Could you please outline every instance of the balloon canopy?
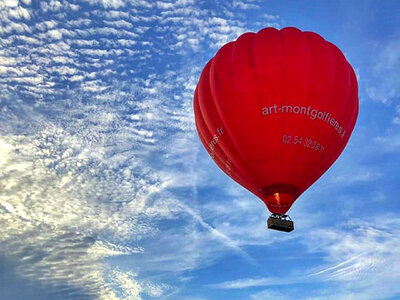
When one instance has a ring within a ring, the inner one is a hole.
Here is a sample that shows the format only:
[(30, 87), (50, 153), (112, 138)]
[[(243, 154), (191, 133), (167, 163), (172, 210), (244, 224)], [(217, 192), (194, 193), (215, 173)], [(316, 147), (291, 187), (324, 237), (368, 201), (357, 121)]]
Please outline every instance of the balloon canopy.
[(313, 32), (304, 32), (292, 27), (282, 29), (266, 28), (256, 33), (245, 33), (235, 41), (224, 45), (206, 65), (202, 72), (194, 94), (194, 109), (197, 132), (204, 146), (217, 165), (229, 176), (241, 185), (259, 197), (273, 214), (285, 214), (297, 198), (325, 172), (337, 159), (346, 145), (354, 128), (358, 113), (358, 86), (354, 71), (340, 50), (334, 45)]

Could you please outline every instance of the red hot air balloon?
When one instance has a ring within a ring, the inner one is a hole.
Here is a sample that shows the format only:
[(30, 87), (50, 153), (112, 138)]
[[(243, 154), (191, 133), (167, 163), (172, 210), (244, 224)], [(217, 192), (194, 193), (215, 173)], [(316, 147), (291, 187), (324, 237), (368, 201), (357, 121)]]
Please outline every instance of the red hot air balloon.
[(202, 143), (217, 165), (230, 177), (260, 198), (272, 213), (268, 222), (269, 228), (287, 231), (293, 230), (293, 224), (285, 214), (297, 198), (331, 166), (346, 146), (356, 121), (358, 113), (358, 87), (355, 74), (351, 66), (337, 47), (314, 32), (304, 32), (292, 27), (281, 29), (266, 28), (256, 33), (245, 33), (236, 40), (223, 46), (203, 69), (194, 94), (194, 108), (196, 127)]

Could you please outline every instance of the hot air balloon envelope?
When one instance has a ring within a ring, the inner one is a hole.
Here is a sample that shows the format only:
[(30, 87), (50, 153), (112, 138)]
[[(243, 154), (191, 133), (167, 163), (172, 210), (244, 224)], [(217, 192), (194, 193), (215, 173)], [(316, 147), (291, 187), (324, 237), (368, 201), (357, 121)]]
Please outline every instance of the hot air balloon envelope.
[(245, 33), (235, 41), (224, 45), (204, 67), (195, 91), (194, 100), (195, 121), (199, 136), (204, 146), (217, 165), (230, 177), (260, 198), (272, 213), (281, 216), (285, 214), (297, 198), (327, 170), (341, 154), (349, 139), (358, 115), (358, 92), (356, 76), (351, 66), (338, 48), (314, 32), (303, 32), (295, 28), (289, 27), (281, 30), (266, 28), (256, 33)]

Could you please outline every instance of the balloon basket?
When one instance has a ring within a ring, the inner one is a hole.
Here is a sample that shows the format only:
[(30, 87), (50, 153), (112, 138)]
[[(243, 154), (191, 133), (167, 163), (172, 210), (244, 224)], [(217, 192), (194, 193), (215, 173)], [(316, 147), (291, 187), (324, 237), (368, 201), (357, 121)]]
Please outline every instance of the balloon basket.
[(290, 217), (288, 215), (278, 214), (273, 214), (268, 218), (267, 222), (267, 225), (268, 229), (277, 230), (279, 231), (290, 232), (294, 230), (294, 224)]

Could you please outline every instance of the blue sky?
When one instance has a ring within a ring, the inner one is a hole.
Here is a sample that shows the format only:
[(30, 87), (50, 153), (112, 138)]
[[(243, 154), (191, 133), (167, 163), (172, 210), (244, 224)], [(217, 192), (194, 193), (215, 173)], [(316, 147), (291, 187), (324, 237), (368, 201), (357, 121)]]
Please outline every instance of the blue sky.
[[(180, 300), (255, 299), (400, 299), (400, 154), (400, 25), (398, 1), (233, 1), (69, 0), (0, 0), (0, 299), (176, 299)], [(265, 224), (268, 214), (263, 203), (224, 175), (214, 164), (200, 143), (195, 131), (192, 104), (193, 92), (202, 68), (221, 46), (248, 31), (257, 31), (266, 26), (281, 28), (288, 26), (314, 31), (340, 47), (356, 71), (359, 82), (360, 114), (350, 142), (340, 158), (326, 174), (298, 199), (289, 212), (297, 228), (290, 234), (266, 230)]]

